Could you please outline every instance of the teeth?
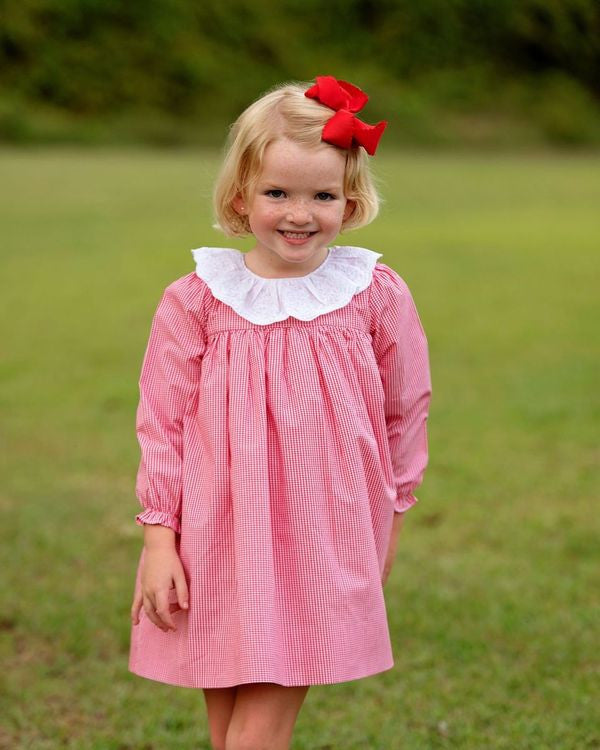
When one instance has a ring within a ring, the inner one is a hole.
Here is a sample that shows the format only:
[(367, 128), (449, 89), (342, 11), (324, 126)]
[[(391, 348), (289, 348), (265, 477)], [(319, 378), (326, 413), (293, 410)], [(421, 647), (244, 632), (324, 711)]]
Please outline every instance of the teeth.
[(310, 232), (300, 233), (287, 232), (283, 232), (284, 236), (294, 239), (303, 239), (309, 237), (311, 233)]

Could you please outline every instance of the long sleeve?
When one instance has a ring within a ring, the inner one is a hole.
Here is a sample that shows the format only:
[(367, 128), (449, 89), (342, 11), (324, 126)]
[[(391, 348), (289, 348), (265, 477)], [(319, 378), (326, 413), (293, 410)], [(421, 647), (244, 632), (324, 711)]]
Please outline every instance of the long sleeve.
[(372, 343), (382, 381), (385, 397), (385, 413), (388, 438), (397, 493), (394, 505), (395, 512), (402, 513), (418, 502), (413, 492), (421, 484), (428, 459), (427, 421), (431, 396), (431, 379), (429, 365), (428, 342), (409, 288), (404, 281), (395, 271), (384, 264), (378, 263), (374, 270), (370, 299)]
[(180, 532), (182, 483), (183, 420), (187, 407), (199, 384), (201, 360), (205, 350), (206, 342), (197, 320), (186, 308), (183, 298), (193, 282), (192, 277), (185, 277), (166, 288), (155, 312), (139, 381), (140, 398), (136, 416), (136, 432), (141, 451), (141, 458), (136, 480), (136, 495), (144, 511), (136, 516), (136, 524), (161, 524)]

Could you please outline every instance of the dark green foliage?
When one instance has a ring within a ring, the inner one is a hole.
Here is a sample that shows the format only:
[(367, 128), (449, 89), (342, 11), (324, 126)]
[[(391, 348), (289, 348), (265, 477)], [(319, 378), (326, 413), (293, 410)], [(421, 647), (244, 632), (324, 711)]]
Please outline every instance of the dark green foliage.
[[(0, 7), (0, 140), (28, 140), (70, 128), (94, 140), (94, 123), (109, 123), (114, 135), (147, 136), (177, 131), (181, 140), (195, 139), (186, 128), (203, 137), (218, 130), (255, 97), (274, 83), (289, 79), (312, 79), (316, 74), (328, 72), (378, 89), (378, 110), (388, 111), (393, 100), (413, 89), (421, 115), (416, 131), (424, 134), (435, 121), (437, 108), (461, 110), (461, 97), (454, 99), (453, 91), (468, 89), (467, 98), (479, 111), (485, 104), (492, 82), (518, 84), (528, 91), (549, 76), (560, 74), (575, 99), (586, 100), (581, 109), (594, 121), (600, 94), (600, 7), (595, 0), (356, 0), (289, 0), (285, 3), (268, 0), (206, 0), (196, 3), (186, 0), (5, 0)], [(509, 96), (505, 106), (535, 120), (536, 115)], [(587, 126), (581, 140), (594, 140), (595, 128)], [(403, 135), (412, 138), (409, 121), (400, 126)], [(537, 122), (550, 137), (556, 128), (547, 131), (543, 118)]]
[(513, 53), (516, 66), (534, 71), (541, 70), (563, 71), (590, 88), (596, 96), (600, 96), (600, 5), (590, 0), (571, 0), (567, 2), (559, 0), (529, 0), (523, 3), (515, 3), (515, 9), (509, 19), (507, 50)]

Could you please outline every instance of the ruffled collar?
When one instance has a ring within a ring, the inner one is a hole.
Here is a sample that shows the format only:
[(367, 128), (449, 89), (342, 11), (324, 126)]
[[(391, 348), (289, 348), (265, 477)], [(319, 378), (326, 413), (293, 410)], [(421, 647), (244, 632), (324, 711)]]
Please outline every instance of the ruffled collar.
[(265, 325), (284, 320), (292, 316), (304, 322), (345, 306), (353, 296), (369, 287), (376, 262), (382, 255), (366, 248), (350, 246), (331, 246), (325, 261), (315, 270), (304, 276), (288, 278), (265, 278), (255, 274), (246, 266), (243, 253), (237, 249), (216, 247), (200, 247), (191, 251), (196, 263), (196, 275), (205, 281), (214, 296), (232, 308), (241, 316), (255, 324)]

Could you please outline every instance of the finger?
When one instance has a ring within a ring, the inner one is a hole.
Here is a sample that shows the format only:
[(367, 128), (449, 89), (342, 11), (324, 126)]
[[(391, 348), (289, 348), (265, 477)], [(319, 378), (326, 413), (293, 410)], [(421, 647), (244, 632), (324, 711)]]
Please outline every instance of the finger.
[(147, 595), (144, 599), (144, 609), (147, 616), (150, 621), (157, 627), (163, 631), (166, 632), (168, 629), (166, 625), (162, 620), (156, 611), (154, 603)]
[(156, 613), (164, 625), (169, 629), (176, 630), (176, 627), (169, 607), (168, 594), (168, 590), (161, 590), (156, 593), (156, 600), (157, 604), (156, 609)]
[(135, 593), (131, 609), (131, 618), (134, 625), (139, 624), (139, 615), (143, 602), (143, 598), (140, 590)]
[(182, 575), (175, 578), (175, 586), (177, 594), (177, 601), (181, 609), (187, 610), (189, 606), (189, 601), (188, 588), (187, 583), (184, 576)]

